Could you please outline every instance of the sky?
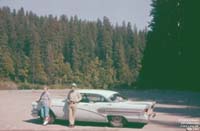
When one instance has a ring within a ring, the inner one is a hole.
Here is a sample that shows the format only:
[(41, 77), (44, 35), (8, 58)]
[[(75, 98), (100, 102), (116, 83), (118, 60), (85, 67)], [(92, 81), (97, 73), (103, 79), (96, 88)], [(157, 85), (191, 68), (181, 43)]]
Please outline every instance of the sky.
[(54, 16), (59, 16), (64, 14), (69, 17), (72, 16), (77, 15), (79, 19), (91, 21), (96, 21), (98, 18), (102, 20), (104, 16), (107, 16), (112, 24), (115, 25), (117, 22), (120, 26), (124, 20), (127, 24), (127, 22), (131, 22), (132, 26), (136, 25), (138, 29), (144, 29), (148, 24), (151, 20), (151, 17), (149, 16), (151, 9), (151, 0), (0, 0), (0, 7), (7, 6), (11, 8), (12, 9), (19, 9), (23, 7), (25, 11), (31, 11), (36, 14), (40, 16), (43, 16), (51, 14)]

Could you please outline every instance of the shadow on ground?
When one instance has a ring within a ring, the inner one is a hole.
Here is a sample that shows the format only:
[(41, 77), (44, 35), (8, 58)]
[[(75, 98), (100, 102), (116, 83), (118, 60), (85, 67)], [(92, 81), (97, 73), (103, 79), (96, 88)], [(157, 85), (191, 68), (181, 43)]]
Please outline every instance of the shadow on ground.
[[(79, 126), (86, 126), (101, 127), (111, 127), (108, 123), (104, 123), (88, 122), (76, 122), (76, 125)], [(135, 123), (129, 123), (123, 128), (142, 128), (146, 125), (145, 124)], [(56, 125), (67, 126), (69, 125), (69, 122), (64, 120), (57, 120), (52, 124)], [(34, 119), (24, 120), (24, 122), (31, 123), (35, 124), (42, 125), (42, 121), (38, 118), (39, 119)]]
[(39, 119), (34, 119), (24, 120), (24, 122), (31, 123), (35, 124), (42, 125), (42, 121), (38, 118)]

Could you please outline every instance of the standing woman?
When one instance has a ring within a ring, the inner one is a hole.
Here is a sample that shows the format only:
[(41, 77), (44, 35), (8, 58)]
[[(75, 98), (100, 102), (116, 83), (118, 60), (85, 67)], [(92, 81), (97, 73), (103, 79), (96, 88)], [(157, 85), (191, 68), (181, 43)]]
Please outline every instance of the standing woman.
[(49, 120), (49, 111), (51, 103), (51, 100), (50, 95), (48, 91), (48, 86), (44, 85), (43, 88), (44, 90), (41, 95), (39, 100), (37, 101), (41, 103), (41, 108), (40, 112), (41, 110), (40, 114), (41, 112), (41, 116), (43, 119), (43, 125), (47, 125)]

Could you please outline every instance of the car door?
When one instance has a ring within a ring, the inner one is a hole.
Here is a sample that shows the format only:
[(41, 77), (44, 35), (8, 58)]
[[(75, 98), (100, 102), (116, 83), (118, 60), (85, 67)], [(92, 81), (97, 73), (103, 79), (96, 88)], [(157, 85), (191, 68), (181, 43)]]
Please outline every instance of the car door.
[(53, 99), (52, 101), (51, 108), (56, 116), (56, 119), (61, 119), (65, 120), (65, 119), (69, 117), (67, 117), (68, 113), (67, 110), (66, 99)]
[(76, 116), (76, 120), (79, 121), (89, 121), (91, 120), (87, 117), (91, 115), (89, 103), (89, 99), (88, 101), (86, 94), (82, 93), (81, 92), (82, 98), (82, 100), (78, 103), (77, 107)]
[(77, 115), (77, 119), (81, 121), (100, 122), (107, 122), (107, 120), (106, 115), (101, 113), (101, 112), (97, 111), (101, 108), (103, 108), (107, 105), (105, 104), (108, 104), (105, 98), (104, 97), (97, 94), (82, 94), (82, 100), (78, 105)]

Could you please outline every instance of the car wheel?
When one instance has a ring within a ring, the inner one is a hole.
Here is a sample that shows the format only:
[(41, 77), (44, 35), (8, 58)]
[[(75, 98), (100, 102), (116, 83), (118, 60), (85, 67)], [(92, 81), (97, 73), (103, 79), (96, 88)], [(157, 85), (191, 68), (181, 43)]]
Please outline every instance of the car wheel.
[(111, 126), (116, 127), (123, 127), (126, 123), (125, 117), (124, 119), (122, 116), (109, 116), (109, 122)]
[(39, 113), (39, 115), (41, 123), (43, 123), (44, 119), (41, 115), (41, 113)]

